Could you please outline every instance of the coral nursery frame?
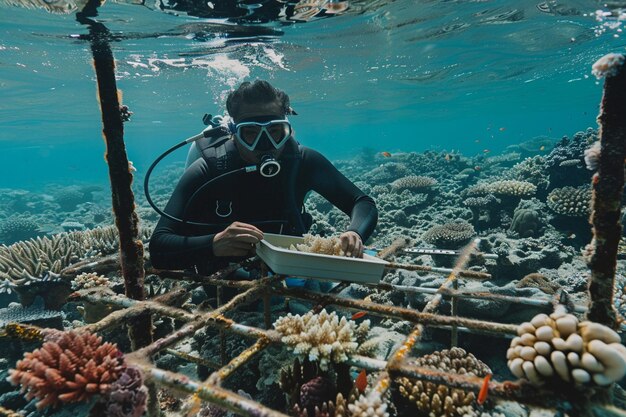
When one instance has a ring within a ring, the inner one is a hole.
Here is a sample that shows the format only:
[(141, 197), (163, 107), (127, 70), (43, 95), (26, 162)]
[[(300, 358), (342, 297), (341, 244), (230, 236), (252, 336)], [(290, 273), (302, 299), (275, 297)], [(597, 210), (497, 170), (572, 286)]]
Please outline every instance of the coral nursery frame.
[[(462, 317), (457, 314), (457, 301), (462, 298), (479, 298), (489, 300), (500, 300), (536, 306), (558, 305), (565, 301), (566, 295), (559, 291), (553, 298), (530, 298), (466, 292), (458, 289), (459, 281), (468, 279), (477, 280), (490, 279), (491, 275), (462, 269), (476, 248), (478, 241), (473, 241), (460, 255), (453, 269), (423, 267), (418, 265), (390, 263), (386, 270), (401, 269), (445, 273), (449, 276), (438, 289), (401, 286), (384, 283), (366, 285), (381, 291), (399, 291), (431, 293), (432, 297), (422, 312), (407, 308), (378, 304), (368, 301), (341, 297), (336, 294), (350, 284), (345, 282), (339, 284), (329, 293), (321, 293), (300, 288), (287, 288), (281, 284), (285, 277), (280, 275), (268, 276), (266, 266), (256, 258), (246, 263), (256, 263), (264, 273), (262, 278), (254, 281), (236, 281), (228, 279), (242, 264), (232, 265), (210, 276), (190, 275), (180, 271), (146, 270), (164, 279), (186, 280), (202, 285), (214, 285), (218, 287), (218, 306), (215, 310), (197, 314), (167, 304), (169, 300), (180, 299), (181, 291), (192, 291), (178, 288), (153, 300), (140, 301), (95, 288), (78, 291), (72, 295), (72, 301), (112, 305), (120, 308), (98, 322), (86, 325), (76, 330), (96, 333), (119, 326), (147, 313), (156, 316), (167, 316), (185, 324), (178, 329), (144, 347), (125, 354), (128, 363), (141, 368), (146, 378), (150, 393), (148, 416), (159, 416), (156, 385), (162, 385), (183, 393), (193, 394), (203, 400), (245, 416), (288, 417), (285, 414), (224, 388), (221, 384), (253, 357), (272, 344), (282, 344), (280, 333), (270, 329), (270, 297), (279, 296), (313, 302), (315, 312), (329, 305), (366, 312), (371, 315), (413, 322), (413, 329), (399, 349), (386, 361), (355, 355), (348, 360), (350, 365), (380, 373), (378, 379), (368, 395), (382, 397), (391, 385), (391, 378), (405, 376), (478, 393), (484, 378), (437, 371), (406, 364), (405, 359), (428, 327), (450, 329), (452, 347), (456, 345), (459, 331), (494, 335), (500, 337), (511, 337), (517, 334), (517, 325), (498, 323)], [(576, 401), (571, 395), (538, 388), (525, 381), (493, 381), (489, 383), (489, 396), (516, 401), (532, 406), (556, 406), (559, 400)], [(220, 332), (219, 364), (175, 350), (174, 345), (205, 327), (218, 328)], [(162, 351), (213, 369), (213, 373), (204, 381), (194, 380), (185, 375), (160, 369), (152, 363), (151, 358)], [(240, 324), (226, 317), (227, 312), (262, 299), (265, 329)], [(118, 264), (109, 257), (96, 262), (84, 262), (65, 268), (61, 275), (67, 279), (86, 271), (103, 273), (118, 269)], [(228, 360), (225, 348), (225, 331), (256, 340), (254, 344), (237, 356)], [(408, 242), (402, 238), (380, 253), (381, 257), (388, 258), (401, 250)], [(221, 287), (233, 287), (243, 291), (226, 303), (220, 303)], [(438, 315), (437, 310), (443, 297), (449, 297), (451, 305), (451, 315)], [(0, 415), (11, 415), (9, 410), (0, 410)], [(575, 310), (581, 312), (587, 309), (575, 305)]]

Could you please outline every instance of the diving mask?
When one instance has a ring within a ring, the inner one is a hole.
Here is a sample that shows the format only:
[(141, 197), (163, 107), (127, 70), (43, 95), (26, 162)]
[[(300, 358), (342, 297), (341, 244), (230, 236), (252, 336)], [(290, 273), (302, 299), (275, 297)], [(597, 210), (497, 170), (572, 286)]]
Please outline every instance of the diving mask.
[(290, 122), (285, 119), (278, 119), (262, 123), (253, 121), (242, 122), (234, 125), (234, 135), (242, 146), (251, 151), (255, 151), (264, 133), (267, 137), (275, 149), (280, 149), (292, 135), (292, 128)]

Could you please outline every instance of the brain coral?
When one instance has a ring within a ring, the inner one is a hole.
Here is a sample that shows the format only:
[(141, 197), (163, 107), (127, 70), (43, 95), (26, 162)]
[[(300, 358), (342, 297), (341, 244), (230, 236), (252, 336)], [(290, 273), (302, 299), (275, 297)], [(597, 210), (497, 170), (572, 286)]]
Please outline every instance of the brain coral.
[(427, 231), (421, 236), (423, 240), (438, 247), (455, 249), (465, 244), (475, 235), (475, 231), (473, 227), (470, 223), (460, 220), (457, 221), (434, 226)]
[(434, 178), (423, 176), (405, 176), (407, 177), (400, 178), (392, 182), (391, 185), (393, 191), (400, 192), (404, 190), (408, 190), (416, 192), (424, 192), (429, 191), (429, 187), (430, 188), (437, 184), (437, 182)]
[(567, 314), (564, 307), (559, 306), (552, 315), (538, 314), (530, 322), (522, 323), (518, 328), (518, 337), (514, 338), (507, 352), (508, 366), (515, 376), (528, 379), (531, 383), (540, 385), (549, 380), (559, 379), (576, 385), (593, 384), (605, 386), (619, 380), (626, 375), (626, 348), (621, 343), (620, 336), (610, 328), (597, 323), (586, 321), (580, 322), (573, 314)]
[(590, 215), (591, 190), (588, 186), (576, 187), (567, 186), (562, 188), (557, 188), (551, 191), (547, 198), (548, 207), (553, 211), (558, 214), (571, 217), (584, 217)]
[(355, 322), (344, 317), (340, 317), (334, 312), (328, 314), (324, 308), (318, 315), (310, 312), (302, 316), (289, 314), (278, 319), (274, 324), (275, 329), (282, 335), (282, 341), (294, 350), (296, 354), (307, 356), (312, 361), (319, 361), (320, 369), (328, 369), (329, 363), (337, 363), (346, 361), (350, 355), (355, 352), (359, 344), (363, 342), (368, 334), (370, 321), (366, 320), (357, 326)]

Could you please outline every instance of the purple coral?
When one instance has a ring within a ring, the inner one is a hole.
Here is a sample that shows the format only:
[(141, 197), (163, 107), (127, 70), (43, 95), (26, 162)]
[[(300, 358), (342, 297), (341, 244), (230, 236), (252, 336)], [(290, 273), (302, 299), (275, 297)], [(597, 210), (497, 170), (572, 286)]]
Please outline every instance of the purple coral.
[(143, 384), (143, 378), (141, 373), (136, 367), (128, 366), (123, 371), (117, 381), (111, 384), (110, 390), (96, 407), (92, 416), (99, 415), (110, 417), (140, 417), (146, 411), (146, 403), (148, 394), (147, 389)]

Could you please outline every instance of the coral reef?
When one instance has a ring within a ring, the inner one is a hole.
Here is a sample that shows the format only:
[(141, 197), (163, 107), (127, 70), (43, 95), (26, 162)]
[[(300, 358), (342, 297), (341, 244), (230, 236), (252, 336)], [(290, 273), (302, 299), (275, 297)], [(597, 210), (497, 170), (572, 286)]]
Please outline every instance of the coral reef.
[(513, 232), (522, 237), (531, 237), (536, 235), (540, 229), (540, 218), (539, 214), (536, 210), (530, 209), (519, 208), (514, 211), (512, 222), (508, 232)]
[(387, 411), (387, 405), (379, 395), (367, 396), (362, 395), (352, 404), (348, 404), (348, 408), (350, 412), (350, 417), (387, 417), (390, 415)]
[[(545, 158), (546, 162), (546, 171), (549, 177), (550, 188), (561, 188), (565, 186), (572, 186), (576, 187), (590, 182), (591, 173), (585, 169), (585, 151), (591, 144), (597, 140), (597, 130), (589, 128), (584, 132), (578, 132), (570, 139), (565, 135)], [(578, 163), (568, 162), (566, 161), (578, 161)]]
[(24, 358), (17, 363), (15, 369), (10, 370), (9, 381), (15, 385), (21, 385), (21, 391), (26, 393), (26, 399), (38, 398), (37, 408), (41, 409), (50, 406), (54, 407), (67, 403), (86, 401), (96, 394), (106, 394), (111, 388), (111, 384), (117, 380), (123, 371), (123, 360), (122, 353), (111, 343), (103, 343), (100, 337), (87, 333), (70, 332), (54, 332), (45, 342), (42, 347), (31, 352), (25, 353)]
[(353, 320), (348, 320), (344, 317), (340, 318), (335, 312), (329, 313), (324, 309), (318, 315), (310, 312), (302, 316), (289, 314), (280, 318), (274, 323), (274, 327), (282, 336), (281, 340), (297, 354), (306, 357), (312, 361), (319, 361), (320, 368), (324, 370), (332, 363), (338, 363), (346, 361), (350, 355), (355, 352), (359, 344), (366, 340), (370, 323), (368, 319), (357, 325)]
[(455, 221), (432, 227), (421, 236), (423, 240), (428, 243), (436, 246), (439, 248), (456, 249), (469, 242), (470, 239), (475, 235), (475, 231), (472, 225), (464, 221)]
[(591, 190), (588, 186), (576, 187), (565, 186), (567, 187), (553, 189), (549, 194), (547, 198), (548, 207), (554, 212), (562, 216), (575, 217), (584, 217), (588, 216), (590, 212)]
[(594, 384), (604, 386), (620, 380), (626, 373), (626, 347), (622, 346), (620, 336), (608, 327), (592, 322), (586, 321), (580, 322), (573, 314), (567, 314), (563, 306), (559, 306), (552, 315), (539, 314), (529, 322), (522, 323), (518, 328), (518, 337), (514, 338), (507, 352), (508, 366), (515, 376), (528, 379), (531, 383), (540, 385), (555, 378), (575, 385)]
[(499, 180), (497, 181), (479, 184), (466, 190), (466, 194), (470, 196), (493, 194), (498, 197), (531, 197), (536, 193), (537, 189), (536, 185), (526, 181), (510, 180)]

